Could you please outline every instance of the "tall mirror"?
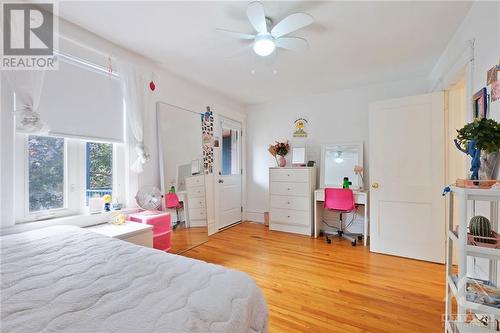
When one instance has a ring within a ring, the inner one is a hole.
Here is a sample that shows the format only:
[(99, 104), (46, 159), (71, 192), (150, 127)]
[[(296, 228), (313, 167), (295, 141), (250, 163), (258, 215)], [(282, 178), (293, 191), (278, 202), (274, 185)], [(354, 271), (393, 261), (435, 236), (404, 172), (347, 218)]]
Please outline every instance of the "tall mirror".
[(157, 102), (157, 119), (161, 189), (165, 196), (164, 209), (171, 214), (171, 253), (181, 253), (203, 243), (208, 241), (206, 200), (205, 191), (205, 178), (203, 166), (201, 114), (165, 103)]
[(354, 170), (354, 166), (363, 166), (363, 146), (362, 142), (357, 142), (353, 143), (326, 144), (322, 146), (320, 177), (320, 182), (321, 188), (334, 187), (343, 187), (344, 178), (347, 178), (350, 183), (350, 188), (357, 189), (363, 189), (363, 183), (361, 178)]

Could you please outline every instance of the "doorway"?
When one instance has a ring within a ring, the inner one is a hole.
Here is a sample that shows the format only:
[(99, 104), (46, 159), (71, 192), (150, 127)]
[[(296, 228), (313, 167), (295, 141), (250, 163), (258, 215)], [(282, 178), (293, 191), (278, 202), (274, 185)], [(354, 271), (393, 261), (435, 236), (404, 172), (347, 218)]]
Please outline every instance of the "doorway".
[(242, 153), (242, 142), (241, 137), (242, 127), (241, 123), (225, 118), (221, 118), (219, 135), (220, 141), (219, 167), (218, 174), (217, 189), (219, 192), (219, 214), (218, 229), (224, 228), (236, 223), (241, 222), (242, 218)]

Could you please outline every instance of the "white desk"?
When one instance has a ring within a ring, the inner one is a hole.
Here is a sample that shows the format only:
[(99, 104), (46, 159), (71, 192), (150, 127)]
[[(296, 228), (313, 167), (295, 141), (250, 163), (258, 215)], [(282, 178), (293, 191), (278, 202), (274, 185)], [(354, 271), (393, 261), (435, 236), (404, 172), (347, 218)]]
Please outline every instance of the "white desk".
[[(355, 204), (364, 206), (364, 224), (363, 233), (364, 245), (367, 246), (367, 241), (369, 230), (368, 205), (368, 192), (359, 190), (353, 190)], [(323, 205), (324, 199), (324, 189), (317, 189), (314, 193), (314, 237), (318, 237), (322, 222), (320, 216), (320, 212), (324, 209)]]

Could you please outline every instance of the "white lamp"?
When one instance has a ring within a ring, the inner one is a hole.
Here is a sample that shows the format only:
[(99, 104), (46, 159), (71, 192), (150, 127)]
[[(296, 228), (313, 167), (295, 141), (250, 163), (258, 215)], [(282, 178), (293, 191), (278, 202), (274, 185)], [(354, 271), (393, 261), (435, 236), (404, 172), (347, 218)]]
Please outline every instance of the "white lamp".
[(274, 52), (275, 48), (275, 44), (273, 38), (269, 33), (264, 33), (266, 34), (260, 34), (256, 36), (255, 41), (253, 47), (253, 49), (257, 55), (262, 56), (264, 57), (269, 55)]

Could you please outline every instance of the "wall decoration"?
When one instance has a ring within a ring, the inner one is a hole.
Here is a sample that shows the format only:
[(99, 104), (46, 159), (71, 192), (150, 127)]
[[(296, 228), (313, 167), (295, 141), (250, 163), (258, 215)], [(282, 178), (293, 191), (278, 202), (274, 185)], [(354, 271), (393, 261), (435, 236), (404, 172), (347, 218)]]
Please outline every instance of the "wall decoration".
[(500, 72), (498, 64), (492, 67), (492, 68), (488, 70), (487, 75), (487, 85), (493, 84), (493, 83), (498, 81), (498, 73)]
[(213, 114), (208, 105), (207, 107), (207, 111), (201, 114), (202, 131), (203, 145), (203, 166), (206, 174), (210, 174), (213, 173), (213, 164), (214, 160), (213, 155), (213, 143), (214, 139), (213, 135), (214, 129), (214, 119)]
[(306, 138), (307, 137), (307, 133), (305, 130), (306, 125), (308, 122), (306, 119), (302, 118), (298, 118), (294, 123), (295, 130), (293, 134), (293, 137), (302, 137)]
[(499, 100), (500, 98), (500, 81), (495, 81), (497, 82), (492, 83), (491, 88), (491, 101), (494, 102)]
[(486, 118), (487, 116), (488, 105), (487, 100), (487, 90), (486, 88), (482, 88), (482, 89), (475, 93), (472, 98), (472, 102), (473, 118)]

